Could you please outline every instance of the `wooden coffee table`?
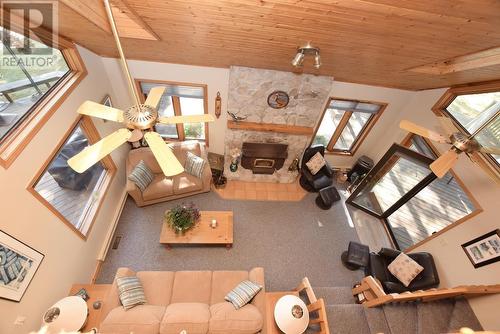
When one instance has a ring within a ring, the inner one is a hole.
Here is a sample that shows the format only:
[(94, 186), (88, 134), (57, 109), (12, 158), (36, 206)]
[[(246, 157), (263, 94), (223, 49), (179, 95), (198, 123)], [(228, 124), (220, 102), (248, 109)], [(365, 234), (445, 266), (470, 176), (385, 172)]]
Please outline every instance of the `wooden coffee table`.
[[(166, 244), (167, 248), (170, 249), (172, 244), (202, 244), (225, 245), (227, 249), (231, 248), (233, 243), (233, 211), (200, 211), (201, 216), (199, 221), (196, 226), (182, 234), (176, 234), (164, 221), (162, 228), (160, 239), (160, 243)], [(217, 221), (217, 227), (213, 229), (210, 225), (213, 218)]]

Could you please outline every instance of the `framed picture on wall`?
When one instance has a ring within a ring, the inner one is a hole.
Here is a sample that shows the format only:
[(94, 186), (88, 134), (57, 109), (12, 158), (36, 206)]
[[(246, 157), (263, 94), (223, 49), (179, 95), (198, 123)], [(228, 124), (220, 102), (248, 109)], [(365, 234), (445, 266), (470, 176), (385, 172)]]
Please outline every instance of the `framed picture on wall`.
[(19, 302), (22, 298), (29, 285), (40, 265), (44, 257), (44, 255), (8, 234), (0, 230), (0, 298), (6, 299)]
[(497, 230), (492, 231), (470, 241), (461, 245), (463, 249), (475, 268), (481, 267), (498, 261), (500, 260), (500, 229), (495, 229)]

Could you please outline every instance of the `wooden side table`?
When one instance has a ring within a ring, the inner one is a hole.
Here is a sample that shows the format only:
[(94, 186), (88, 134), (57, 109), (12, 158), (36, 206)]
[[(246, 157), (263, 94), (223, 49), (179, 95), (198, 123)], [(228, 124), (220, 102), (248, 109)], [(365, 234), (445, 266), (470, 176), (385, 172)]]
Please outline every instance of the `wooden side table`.
[(274, 316), (274, 310), (276, 304), (280, 298), (286, 295), (293, 295), (298, 297), (299, 293), (296, 291), (287, 291), (283, 292), (266, 292), (266, 322), (267, 334), (284, 334), (278, 327), (275, 321)]
[(103, 305), (98, 309), (96, 311), (93, 307), (93, 303), (96, 301), (101, 301), (102, 304), (106, 297), (111, 286), (111, 284), (74, 284), (70, 290), (69, 295), (74, 295), (83, 288), (86, 290), (90, 298), (87, 301), (88, 312), (89, 312), (86, 324), (81, 330), (83, 332), (89, 331), (93, 328), (99, 328), (101, 320), (101, 312)]

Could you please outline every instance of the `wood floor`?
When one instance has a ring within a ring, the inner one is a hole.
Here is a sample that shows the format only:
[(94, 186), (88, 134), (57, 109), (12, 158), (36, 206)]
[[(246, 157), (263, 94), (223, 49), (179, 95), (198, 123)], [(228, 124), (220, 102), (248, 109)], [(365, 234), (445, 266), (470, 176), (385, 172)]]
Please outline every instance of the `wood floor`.
[(256, 182), (249, 182), (228, 180), (226, 187), (222, 189), (214, 189), (214, 192), (218, 194), (221, 198), (231, 200), (245, 200), (268, 201), (299, 201), (303, 199), (307, 192), (301, 188), (298, 182), (290, 183), (278, 183)]
[[(90, 184), (87, 189), (79, 191), (62, 188), (58, 184), (49, 173), (44, 173), (35, 187), (36, 191), (45, 198), (47, 202), (51, 205), (73, 225), (78, 229), (81, 227), (83, 214), (93, 198), (92, 194), (96, 184)], [(96, 182), (99, 178), (95, 177)]]

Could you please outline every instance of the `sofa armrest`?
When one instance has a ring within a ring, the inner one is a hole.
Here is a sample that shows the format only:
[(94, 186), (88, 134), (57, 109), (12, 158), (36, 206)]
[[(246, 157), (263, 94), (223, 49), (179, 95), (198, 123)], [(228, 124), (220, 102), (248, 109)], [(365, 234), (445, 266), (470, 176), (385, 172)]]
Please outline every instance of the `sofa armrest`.
[(118, 269), (114, 279), (111, 287), (103, 303), (103, 307), (101, 315), (101, 320), (104, 320), (111, 310), (121, 305), (119, 297), (117, 285), (116, 280), (117, 278), (131, 276), (135, 276), (135, 272), (128, 268), (123, 267)]
[(133, 198), (137, 205), (141, 205), (141, 204), (143, 201), (142, 193), (140, 189), (138, 188), (136, 184), (131, 181), (127, 179), (126, 184), (126, 190), (129, 195)]
[(261, 267), (257, 267), (250, 270), (249, 275), (249, 280), (250, 280), (262, 286), (262, 290), (253, 298), (251, 304), (258, 308), (262, 316), (263, 320), (263, 325), (261, 333), (266, 334), (266, 307), (265, 292), (266, 294), (265, 286), (265, 282), (264, 269)]

